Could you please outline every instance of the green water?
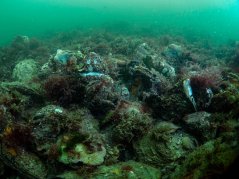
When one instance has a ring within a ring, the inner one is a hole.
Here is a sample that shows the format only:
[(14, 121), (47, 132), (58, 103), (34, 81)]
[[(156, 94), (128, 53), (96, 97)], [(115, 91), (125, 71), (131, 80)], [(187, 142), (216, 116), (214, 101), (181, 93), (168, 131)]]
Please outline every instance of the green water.
[(119, 0), (31, 0), (1, 0), (0, 5), (0, 45), (6, 45), (17, 35), (24, 35), (38, 37), (43, 37), (60, 32), (83, 28), (88, 29), (101, 29), (124, 33), (130, 33), (134, 34), (141, 33), (145, 35), (153, 35), (157, 36), (163, 34), (176, 35), (180, 35), (193, 40), (202, 39), (206, 38), (218, 43), (223, 43), (229, 40), (239, 40), (239, 1), (235, 0)]

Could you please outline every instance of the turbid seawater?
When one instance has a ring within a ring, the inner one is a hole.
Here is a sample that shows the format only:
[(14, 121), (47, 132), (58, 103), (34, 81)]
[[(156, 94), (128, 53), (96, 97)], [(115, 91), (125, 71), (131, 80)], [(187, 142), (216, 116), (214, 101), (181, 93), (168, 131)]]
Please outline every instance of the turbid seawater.
[(239, 25), (239, 4), (237, 0), (180, 0), (176, 1), (172, 0), (119, 0), (60, 0), (13, 0), (11, 1), (5, 0), (0, 1), (0, 44), (4, 44), (9, 43), (12, 38), (17, 35), (24, 35), (41, 37), (58, 32), (81, 28), (102, 28), (108, 30), (127, 33), (137, 33), (140, 28), (145, 30), (147, 34), (159, 35), (165, 33), (182, 35), (192, 39), (199, 38), (209, 38), (216, 42), (224, 42), (230, 39), (238, 39)]

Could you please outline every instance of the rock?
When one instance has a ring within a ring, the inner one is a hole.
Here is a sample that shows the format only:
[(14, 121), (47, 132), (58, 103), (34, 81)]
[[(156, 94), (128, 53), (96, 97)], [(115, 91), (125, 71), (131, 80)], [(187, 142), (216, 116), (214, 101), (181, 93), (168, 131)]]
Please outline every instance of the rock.
[(86, 57), (84, 60), (85, 67), (85, 71), (88, 72), (98, 72), (102, 73), (107, 74), (107, 70), (108, 72), (107, 66), (104, 59), (98, 54), (94, 52), (90, 52)]
[(106, 155), (106, 150), (104, 146), (100, 143), (100, 141), (90, 143), (85, 141), (88, 140), (89, 136), (84, 136), (80, 134), (65, 134), (58, 140), (57, 145), (59, 149), (60, 153), (60, 155), (58, 159), (59, 161), (65, 164), (75, 164), (81, 162), (84, 164), (89, 165), (99, 165), (103, 163), (104, 162), (104, 158)]
[[(187, 156), (185, 160), (181, 164), (177, 166), (174, 172), (168, 174), (168, 178), (222, 178), (227, 178), (231, 176), (234, 178), (233, 174), (239, 174), (235, 170), (237, 167), (231, 171), (235, 171), (233, 173), (230, 173), (233, 165), (237, 163), (234, 159), (238, 158), (239, 150), (238, 143), (234, 146), (226, 142), (220, 138), (209, 141), (197, 148)], [(237, 135), (236, 141), (238, 141), (238, 137)], [(224, 176), (222, 175), (228, 173)], [(216, 168), (215, 170), (215, 166), (217, 166)]]
[(9, 148), (6, 146), (2, 144), (1, 146), (1, 150), (0, 157), (4, 164), (16, 170), (24, 176), (24, 178), (44, 179), (47, 177), (47, 170), (42, 162), (35, 154), (28, 152), (23, 149), (19, 150), (18, 150), (17, 154), (14, 148)]
[(74, 51), (58, 49), (54, 55), (52, 55), (50, 59), (44, 64), (41, 67), (40, 71), (43, 76), (51, 74), (52, 72), (65, 73), (77, 74), (83, 70), (84, 70), (85, 65), (83, 60), (85, 56), (80, 52), (82, 51)]
[(227, 113), (231, 113), (235, 117), (239, 115), (239, 92), (234, 91), (230, 90), (224, 90), (217, 94), (212, 98), (212, 102), (210, 108), (209, 107), (210, 112), (214, 113), (217, 112), (221, 112), (227, 114)]
[(161, 178), (161, 175), (160, 170), (157, 169), (142, 163), (137, 162), (133, 161), (129, 161), (125, 162), (122, 162), (114, 165), (106, 166), (100, 166), (99, 169), (94, 172), (93, 177), (94, 178), (102, 179), (107, 178), (107, 179), (124, 178), (153, 178), (151, 179)]
[(151, 94), (147, 96), (146, 95), (145, 101), (147, 105), (151, 108), (152, 108), (153, 116), (156, 118), (162, 118), (165, 120), (169, 120), (177, 122), (181, 119), (186, 115), (190, 113), (194, 112), (193, 106), (191, 105), (190, 101), (187, 100), (184, 93), (180, 82), (178, 82), (169, 90), (171, 91), (162, 95), (155, 94)]
[[(60, 156), (59, 161), (65, 164), (71, 164), (81, 162), (88, 165), (99, 165), (103, 163), (104, 162), (104, 158), (106, 154), (106, 150), (103, 146), (100, 151), (95, 152), (91, 153), (84, 144), (77, 144), (73, 150), (74, 156), (71, 156), (66, 153), (62, 153), (61, 158)], [(64, 150), (64, 148), (61, 149)]]
[(215, 138), (216, 134), (216, 128), (214, 128), (213, 123), (214, 122), (210, 120), (211, 114), (203, 111), (202, 112), (198, 112), (190, 114), (184, 117), (183, 120), (185, 121), (186, 125), (191, 132), (195, 135), (195, 137), (204, 142), (209, 140)]
[(50, 117), (54, 115), (60, 117), (62, 117), (66, 115), (66, 112), (62, 107), (54, 105), (48, 105), (44, 107), (37, 112), (33, 118), (33, 120), (36, 120), (40, 118), (46, 117)]
[(125, 142), (131, 142), (136, 140), (142, 136), (150, 127), (152, 124), (152, 118), (150, 118), (148, 114), (141, 112), (140, 109), (141, 106), (134, 105), (128, 106), (127, 109), (116, 109), (114, 116), (119, 116), (120, 119), (119, 120), (120, 122), (115, 126), (113, 131), (113, 135), (115, 138), (117, 140)]
[(107, 64), (105, 60), (98, 54), (94, 52), (90, 52), (86, 55), (82, 55), (81, 51), (76, 51), (64, 50), (58, 49), (57, 52), (54, 57), (50, 58), (48, 62), (44, 64), (41, 68), (41, 72), (45, 73), (49, 73), (51, 70), (57, 72), (64, 73), (64, 72), (78, 75), (82, 73), (88, 73), (93, 72), (102, 74), (106, 75), (108, 72)]
[(3, 117), (8, 119), (9, 120), (11, 119), (9, 118), (19, 119), (26, 118), (24, 117), (28, 112), (31, 113), (32, 109), (43, 103), (44, 98), (43, 97), (37, 89), (33, 88), (33, 87), (21, 82), (4, 82), (0, 83), (0, 110), (3, 115)]
[(37, 85), (35, 87), (32, 83), (32, 85), (26, 85), (26, 84), (22, 82), (17, 82), (17, 81), (15, 82), (4, 82), (0, 83), (0, 91), (16, 91), (26, 96), (31, 97), (31, 99), (38, 103), (43, 101), (43, 97), (41, 93), (41, 91)]
[(58, 177), (55, 178), (66, 179), (77, 179), (77, 178), (81, 179), (81, 176), (77, 173), (79, 172), (73, 171), (67, 171), (63, 173), (56, 176)]
[(174, 44), (170, 44), (170, 45), (166, 47), (164, 51), (162, 53), (165, 57), (169, 58), (173, 58), (176, 59), (181, 57), (183, 53), (183, 50), (181, 46), (179, 45)]
[[(155, 53), (153, 49), (146, 43), (144, 43), (140, 44), (137, 48), (134, 56), (134, 60), (141, 62), (146, 62), (145, 65), (149, 68), (153, 66), (152, 62), (153, 60), (154, 55), (155, 57)], [(148, 59), (148, 61), (145, 60)]]
[(142, 96), (143, 92), (147, 92), (153, 90), (151, 89), (155, 90), (156, 93), (160, 91), (161, 86), (160, 85), (160, 74), (156, 71), (152, 69), (150, 70), (147, 68), (141, 65), (139, 65), (129, 69), (131, 70), (129, 71), (130, 75), (129, 80), (130, 78), (129, 88), (130, 94), (134, 97), (139, 96), (137, 97)]
[(85, 178), (89, 178), (106, 179), (104, 178), (111, 179), (116, 179), (131, 178), (129, 179), (140, 178), (138, 179), (144, 178), (157, 179), (161, 178), (161, 174), (160, 170), (142, 163), (137, 162), (133, 161), (126, 161), (128, 162), (123, 162), (116, 164), (107, 166), (103, 165), (98, 168), (94, 171), (89, 173), (84, 172), (83, 168), (83, 172), (70, 171), (66, 171), (63, 173), (57, 176), (57, 178), (68, 179)]
[(154, 51), (147, 43), (143, 43), (141, 44), (137, 47), (135, 56), (139, 58), (141, 60), (142, 60), (148, 56), (152, 55), (154, 52)]
[(64, 125), (63, 123), (66, 118), (66, 113), (64, 109), (58, 106), (52, 105), (48, 105), (39, 110), (34, 116), (31, 122), (32, 130), (32, 134), (34, 138), (34, 141), (37, 147), (38, 152), (39, 151), (48, 151), (51, 146), (57, 142), (57, 138), (62, 130), (62, 129)]
[[(82, 80), (84, 81), (86, 85), (85, 87), (86, 91), (85, 96), (85, 100), (86, 104), (92, 113), (94, 115), (99, 116), (103, 116), (108, 112), (116, 107), (117, 102), (119, 98), (119, 92), (116, 91), (116, 87), (113, 80), (110, 76), (106, 75), (102, 75), (97, 73), (91, 72), (87, 73), (86, 72), (86, 76), (82, 76)], [(94, 75), (96, 74), (97, 76)]]
[(96, 135), (96, 136), (100, 137), (100, 134), (98, 133), (99, 129), (99, 120), (95, 119), (87, 108), (79, 108), (76, 110), (68, 111), (67, 118), (67, 126), (64, 127), (67, 127), (69, 131), (74, 132), (80, 132), (86, 134)]
[(4, 163), (3, 165), (2, 161), (0, 161), (0, 176), (2, 176), (4, 172)]
[(125, 100), (129, 100), (130, 97), (130, 93), (127, 87), (126, 86), (122, 86), (120, 90), (120, 95), (121, 99)]
[(154, 50), (145, 43), (144, 43), (140, 45), (139, 45), (137, 49), (133, 60), (139, 64), (144, 64), (149, 70), (153, 68), (154, 69), (160, 73), (167, 77), (175, 77), (175, 69), (161, 56)]
[(13, 72), (12, 76), (14, 80), (22, 82), (28, 82), (33, 79), (33, 77), (37, 75), (38, 70), (38, 66), (34, 59), (26, 59), (21, 61), (15, 66), (15, 67), (13, 71)]
[(136, 151), (139, 161), (145, 163), (153, 165), (159, 167), (168, 167), (166, 168), (174, 167), (174, 165), (184, 158), (185, 154), (195, 148), (195, 141), (192, 137), (185, 133), (178, 130), (179, 127), (169, 122), (160, 122), (155, 125), (155, 127), (145, 135), (139, 141), (134, 143), (134, 148)]
[(57, 62), (61, 63), (65, 65), (67, 64), (71, 57), (70, 53), (66, 51), (59, 49), (58, 48), (56, 55), (54, 56), (54, 60)]
[(176, 76), (175, 68), (168, 64), (165, 60), (161, 60), (155, 68), (157, 68), (155, 69), (164, 75), (164, 76), (169, 77), (171, 78)]
[[(154, 69), (165, 76), (170, 77), (174, 77), (176, 76), (174, 67), (167, 63), (165, 59), (163, 58), (158, 54), (157, 54), (155, 50), (154, 50), (145, 43), (143, 43), (139, 45), (134, 56), (134, 61), (137, 63), (142, 64), (142, 63), (149, 69)], [(179, 47), (176, 48), (174, 44), (173, 43), (172, 48), (179, 49)], [(174, 53), (176, 53), (175, 51)]]

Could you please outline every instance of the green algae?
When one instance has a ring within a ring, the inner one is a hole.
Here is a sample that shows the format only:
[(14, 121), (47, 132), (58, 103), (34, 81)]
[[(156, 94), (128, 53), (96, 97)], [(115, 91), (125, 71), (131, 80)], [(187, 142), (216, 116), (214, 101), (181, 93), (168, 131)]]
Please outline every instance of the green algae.
[(157, 179), (161, 178), (160, 170), (157, 169), (147, 165), (133, 161), (129, 161), (127, 162), (123, 162), (115, 165), (109, 166), (102, 166), (94, 173), (92, 178), (100, 179), (107, 178), (112, 179), (116, 178), (121, 179), (126, 178), (131, 179), (142, 178), (146, 178)]
[(238, 146), (233, 146), (236, 144), (229, 144), (224, 142), (223, 143), (219, 137), (217, 140), (214, 140), (210, 141), (199, 147), (187, 156), (186, 160), (180, 165), (176, 168), (175, 172), (171, 174), (171, 178), (193, 178), (197, 179), (202, 178), (209, 178), (213, 176), (218, 176), (227, 170), (228, 167), (233, 163), (235, 159), (238, 155), (239, 150)]

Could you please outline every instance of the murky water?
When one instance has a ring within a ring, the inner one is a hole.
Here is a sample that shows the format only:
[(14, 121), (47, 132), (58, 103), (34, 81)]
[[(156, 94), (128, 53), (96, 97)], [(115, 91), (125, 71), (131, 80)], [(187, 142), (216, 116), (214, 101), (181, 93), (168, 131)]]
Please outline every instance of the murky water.
[(239, 2), (235, 0), (180, 0), (176, 1), (172, 0), (92, 0), (32, 0), (2, 0), (0, 3), (0, 44), (4, 44), (9, 43), (14, 36), (19, 35), (24, 35), (42, 37), (56, 32), (67, 31), (80, 28), (102, 28), (113, 31), (128, 33), (138, 33), (143, 31), (146, 35), (178, 34), (186, 37), (190, 39), (196, 39), (205, 38), (210, 39), (216, 42), (224, 42), (230, 39), (234, 40), (239, 38)]

